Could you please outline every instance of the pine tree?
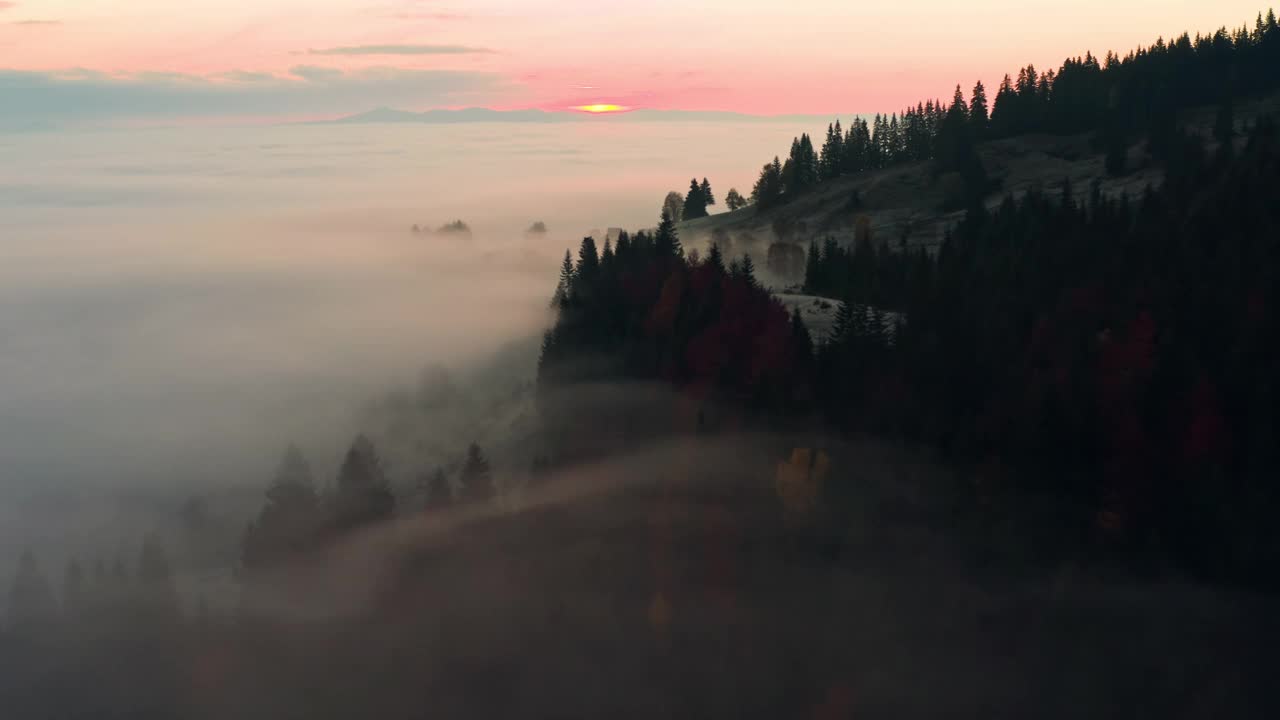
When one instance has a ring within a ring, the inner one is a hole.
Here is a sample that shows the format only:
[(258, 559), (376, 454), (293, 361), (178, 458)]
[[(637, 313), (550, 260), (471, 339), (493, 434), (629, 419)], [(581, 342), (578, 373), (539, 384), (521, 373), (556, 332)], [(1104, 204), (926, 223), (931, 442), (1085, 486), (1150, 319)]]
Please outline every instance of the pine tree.
[(581, 241), (577, 265), (574, 272), (574, 277), (582, 279), (584, 285), (589, 286), (591, 282), (599, 273), (600, 261), (594, 237), (588, 236)]
[(754, 273), (754, 264), (749, 253), (744, 253), (740, 267), (740, 275), (747, 283), (750, 287), (760, 287)]
[(986, 135), (989, 118), (988, 103), (984, 86), (982, 82), (978, 81), (973, 88), (972, 97), (969, 109), (969, 119), (975, 137), (981, 138)]
[(701, 194), (706, 206), (713, 206), (717, 204), (710, 184), (708, 179), (704, 177), (701, 182), (700, 189)]
[(703, 189), (696, 179), (691, 179), (690, 183), (690, 187), (684, 201), (683, 213), (681, 219), (685, 221), (706, 217), (708, 213), (706, 209), (708, 204), (706, 197), (704, 196)]
[(821, 260), (818, 247), (816, 240), (811, 240), (806, 255), (806, 263), (805, 276), (803, 288), (806, 292), (816, 294), (820, 292), (821, 281), (820, 277), (821, 267)]
[(653, 239), (653, 247), (654, 253), (659, 259), (674, 258), (683, 258), (683, 252), (674, 220), (664, 210), (656, 233)]
[(551, 302), (552, 307), (562, 310), (569, 306), (575, 273), (571, 252), (566, 249), (558, 284)]
[(245, 569), (254, 570), (293, 558), (309, 549), (319, 528), (319, 502), (310, 467), (296, 446), (291, 445), (286, 451), (265, 494), (266, 502), (255, 521), (247, 528), (242, 545), (242, 563)]
[(726, 271), (722, 252), (718, 243), (713, 241), (711, 244), (708, 257), (708, 264), (717, 270), (721, 275)]
[(811, 360), (813, 352), (813, 344), (811, 336), (804, 322), (800, 312), (800, 308), (797, 306), (793, 308), (791, 320), (791, 336), (792, 348), (796, 361), (803, 367)]
[(473, 442), (468, 448), (467, 455), (460, 477), (461, 499), (467, 502), (486, 502), (493, 499), (496, 495), (491, 469), (489, 464), (478, 444)]
[(344, 531), (354, 529), (389, 519), (395, 511), (395, 499), (373, 444), (365, 435), (359, 435), (348, 450), (338, 474), (333, 501), (333, 518), (336, 531)]
[(781, 201), (785, 183), (783, 169), (779, 159), (776, 155), (773, 162), (763, 166), (760, 176), (755, 185), (752, 192), (752, 200), (756, 207), (762, 210), (769, 209)]
[(427, 510), (434, 512), (446, 509), (452, 506), (454, 500), (453, 491), (443, 468), (437, 468), (428, 479), (426, 486), (427, 495), (426, 502)]

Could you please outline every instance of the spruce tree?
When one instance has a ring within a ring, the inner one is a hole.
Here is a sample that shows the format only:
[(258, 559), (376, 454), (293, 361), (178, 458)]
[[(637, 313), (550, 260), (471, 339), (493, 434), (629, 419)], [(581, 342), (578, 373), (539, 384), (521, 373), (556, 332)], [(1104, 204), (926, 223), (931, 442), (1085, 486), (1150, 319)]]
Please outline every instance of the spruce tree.
[(426, 486), (427, 495), (426, 502), (426, 510), (434, 512), (443, 510), (453, 506), (453, 490), (446, 475), (444, 468), (437, 468), (428, 479)]
[(556, 290), (551, 302), (552, 307), (563, 310), (569, 305), (575, 273), (571, 252), (566, 249)]
[(676, 258), (683, 258), (683, 252), (674, 220), (664, 210), (656, 233), (653, 239), (653, 249), (655, 256), (661, 259)]
[(594, 237), (588, 236), (581, 241), (578, 257), (578, 263), (574, 271), (574, 277), (582, 279), (584, 285), (589, 286), (591, 282), (599, 273), (600, 261)]
[(701, 182), (700, 189), (702, 197), (706, 206), (713, 206), (717, 204), (710, 184), (708, 179), (704, 177)]
[(468, 448), (467, 455), (460, 475), (461, 499), (467, 502), (487, 502), (497, 496), (490, 466), (481, 449), (477, 443), (473, 442)]
[(358, 528), (389, 519), (395, 511), (395, 499), (373, 443), (364, 435), (359, 434), (346, 454), (338, 475), (332, 504), (334, 527), (339, 532)]
[(749, 253), (744, 253), (740, 267), (740, 275), (750, 287), (759, 287), (759, 283), (754, 274), (754, 264)]
[(703, 189), (696, 179), (691, 179), (690, 183), (690, 187), (684, 201), (683, 213), (680, 219), (686, 221), (706, 217), (708, 213), (706, 209), (708, 204), (707, 199), (704, 194)]
[(982, 82), (978, 80), (973, 89), (969, 110), (969, 117), (974, 137), (979, 138), (985, 137), (989, 120), (988, 103), (984, 86)]
[(708, 257), (708, 264), (712, 267), (716, 269), (718, 273), (723, 274), (726, 270), (721, 249), (718, 243), (713, 241), (711, 244)]

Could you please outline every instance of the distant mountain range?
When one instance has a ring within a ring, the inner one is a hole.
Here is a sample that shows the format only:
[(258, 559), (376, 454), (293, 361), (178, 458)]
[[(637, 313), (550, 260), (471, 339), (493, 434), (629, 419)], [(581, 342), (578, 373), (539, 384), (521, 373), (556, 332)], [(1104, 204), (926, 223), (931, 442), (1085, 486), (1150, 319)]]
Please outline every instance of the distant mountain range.
[[(492, 122), (497, 123), (552, 123), (600, 121), (607, 116), (576, 112), (558, 112), (533, 109), (503, 111), (484, 108), (470, 108), (455, 110), (434, 110), (415, 112), (383, 107), (366, 112), (331, 120), (317, 121), (307, 124), (359, 124), (394, 123), (451, 124)], [(796, 115), (764, 116), (722, 111), (694, 111), (641, 109), (607, 114), (610, 121), (649, 122), (666, 121), (702, 122), (790, 122), (797, 121), (812, 122), (816, 120), (828, 122), (836, 116), (820, 115)]]

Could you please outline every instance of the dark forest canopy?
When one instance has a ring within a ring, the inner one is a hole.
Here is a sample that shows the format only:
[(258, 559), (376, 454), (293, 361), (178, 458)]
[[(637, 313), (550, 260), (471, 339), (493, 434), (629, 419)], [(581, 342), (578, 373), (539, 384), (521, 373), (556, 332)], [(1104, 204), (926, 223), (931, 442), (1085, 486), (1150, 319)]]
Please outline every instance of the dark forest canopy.
[(1110, 152), (1109, 166), (1114, 173), (1124, 170), (1118, 151), (1134, 138), (1147, 137), (1158, 147), (1168, 142), (1179, 110), (1209, 105), (1223, 107), (1227, 113), (1236, 99), (1280, 89), (1280, 32), (1274, 10), (1258, 16), (1252, 28), (1220, 29), (1208, 35), (1183, 34), (1168, 43), (1162, 38), (1152, 45), (1121, 56), (1109, 51), (1102, 59), (1090, 54), (1065, 60), (1059, 68), (1039, 72), (1032, 64), (1018, 70), (1015, 77), (1006, 74), (992, 99), (980, 81), (971, 90), (968, 102), (960, 85), (949, 102), (938, 99), (923, 101), (894, 114), (876, 115), (871, 122), (856, 117), (846, 129), (837, 121), (828, 127), (820, 151), (807, 134), (795, 139), (785, 161), (778, 157), (763, 167), (752, 196), (757, 206), (764, 210), (827, 179), (912, 161), (934, 161), (937, 172), (959, 172), (976, 196), (986, 191), (986, 177), (971, 147), (975, 142), (1032, 133), (1094, 133), (1098, 143)]
[(1260, 121), (1244, 139), (1209, 152), (1204, 138), (1178, 132), (1167, 156), (1168, 180), (1137, 198), (1108, 198), (1095, 185), (1080, 196), (1069, 186), (1007, 199), (993, 212), (976, 205), (935, 254), (892, 250), (864, 228), (848, 250), (830, 242), (810, 245), (806, 289), (844, 298), (834, 335), (814, 352), (805, 327), (754, 281), (748, 258), (727, 265), (718, 245), (699, 263), (684, 258), (673, 225), (665, 216), (657, 234), (623, 238), (598, 259), (591, 239), (584, 240), (577, 265), (567, 262), (557, 298), (558, 321), (545, 340), (538, 384), (548, 420), (588, 434), (600, 424), (552, 401), (559, 386), (622, 380), (667, 382), (692, 403), (689, 426), (705, 429), (706, 410), (716, 405), (737, 407), (741, 421), (775, 427), (817, 415), (833, 426), (926, 442), (977, 471), (974, 502), (1030, 492), (1055, 498), (1055, 547), (1071, 546), (1099, 532), (1121, 547), (1165, 557), (1205, 575), (1272, 584), (1280, 537), (1270, 516), (1278, 503), (1277, 421), (1280, 411), (1274, 376), (1280, 351), (1277, 285), (1280, 269), (1280, 138), (1272, 121)]

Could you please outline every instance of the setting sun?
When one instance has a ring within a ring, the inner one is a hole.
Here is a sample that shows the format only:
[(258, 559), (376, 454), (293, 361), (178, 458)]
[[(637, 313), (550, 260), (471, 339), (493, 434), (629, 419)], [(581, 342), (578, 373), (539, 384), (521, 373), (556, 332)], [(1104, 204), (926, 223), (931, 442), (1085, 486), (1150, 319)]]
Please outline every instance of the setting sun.
[(593, 114), (603, 114), (623, 112), (628, 111), (628, 107), (615, 104), (592, 104), (588, 105), (576, 106), (572, 109)]

